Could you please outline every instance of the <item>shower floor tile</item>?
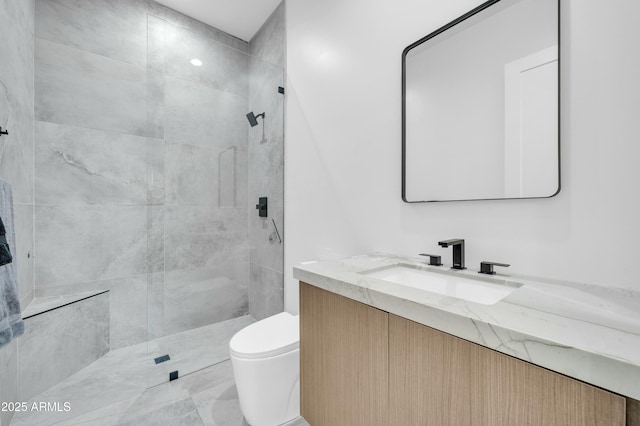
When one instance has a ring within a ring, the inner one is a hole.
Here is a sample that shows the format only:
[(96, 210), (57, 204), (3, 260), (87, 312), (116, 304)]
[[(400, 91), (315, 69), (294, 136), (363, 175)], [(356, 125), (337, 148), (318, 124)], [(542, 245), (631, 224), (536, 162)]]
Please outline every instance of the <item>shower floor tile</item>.
[(153, 367), (155, 374), (150, 374), (148, 383), (150, 387), (166, 382), (169, 378), (169, 372), (178, 371), (180, 377), (189, 374), (225, 360), (229, 359), (229, 352), (228, 345), (230, 340), (236, 332), (256, 321), (248, 315), (210, 325), (161, 338), (154, 341), (157, 345), (156, 352), (150, 352), (151, 359), (167, 354), (171, 359)]
[[(245, 424), (239, 409), (231, 365), (228, 354), (228, 342), (235, 332), (255, 321), (251, 316), (241, 317), (141, 344), (112, 351), (66, 380), (37, 396), (27, 403), (30, 408), (35, 403), (59, 403), (59, 408), (50, 404), (47, 410), (16, 413), (10, 425), (127, 425), (241, 425)], [(168, 383), (168, 371), (180, 370), (180, 379)], [(154, 358), (169, 353), (171, 360), (155, 365)], [(70, 411), (64, 411), (64, 402), (70, 402)]]

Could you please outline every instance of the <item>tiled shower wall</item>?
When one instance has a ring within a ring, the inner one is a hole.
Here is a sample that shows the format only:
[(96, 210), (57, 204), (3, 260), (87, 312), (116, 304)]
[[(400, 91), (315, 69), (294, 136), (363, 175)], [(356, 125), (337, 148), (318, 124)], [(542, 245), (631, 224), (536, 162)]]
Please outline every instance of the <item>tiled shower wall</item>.
[[(14, 217), (16, 232), (16, 247), (12, 248), (18, 271), (19, 289), (22, 306), (26, 306), (33, 297), (33, 134), (34, 88), (33, 81), (34, 65), (33, 60), (34, 38), (34, 0), (2, 0), (0, 4), (0, 125), (3, 130), (8, 129), (9, 135), (0, 136), (0, 178), (10, 183), (12, 187), (14, 200)], [(17, 341), (15, 340), (0, 350), (0, 401), (17, 401)], [(8, 425), (12, 416), (12, 412), (0, 411), (0, 425)]]
[[(257, 204), (259, 197), (268, 197), (268, 218), (260, 218), (255, 210), (249, 212), (249, 236), (251, 247), (249, 293), (249, 308), (251, 315), (258, 320), (283, 311), (283, 261), (284, 227), (283, 205), (284, 197), (284, 132), (283, 127), (284, 96), (278, 93), (278, 87), (284, 87), (285, 15), (285, 6), (283, 1), (251, 41), (248, 46), (253, 59), (250, 64), (249, 109), (257, 113), (265, 112), (266, 116), (259, 126), (249, 129), (249, 205)], [(272, 219), (274, 220), (282, 241), (278, 239)]]
[[(282, 244), (277, 240), (270, 219), (275, 220), (283, 239), (283, 96), (273, 94), (283, 84), (284, 46), (284, 8), (282, 4), (249, 44), (148, 0), (11, 0), (0, 2), (0, 37), (4, 59), (0, 63), (0, 124), (11, 132), (1, 140), (0, 177), (13, 184), (18, 242), (16, 251), (23, 308), (34, 298), (109, 288), (111, 323), (109, 327), (112, 349), (144, 341), (148, 335), (156, 337), (246, 314), (251, 300), (251, 312), (257, 319), (282, 311)], [(0, 396), (3, 401), (17, 399), (17, 346), (15, 342), (0, 351)], [(243, 115), (250, 110), (267, 113), (264, 130), (249, 127)], [(270, 197), (270, 218), (259, 219), (252, 208), (259, 196)], [(188, 62), (193, 56), (216, 66), (194, 69)], [(0, 424), (8, 424), (10, 413), (0, 413)], [(37, 252), (34, 281), (34, 244)], [(34, 103), (34, 56), (36, 77)]]
[[(147, 0), (36, 0), (35, 36), (35, 244), (38, 255), (35, 267), (35, 289), (37, 297), (100, 289), (110, 289), (112, 350), (147, 340), (147, 326), (152, 338), (162, 336), (246, 314), (249, 309), (249, 258), (247, 194), (248, 126), (245, 118), (248, 100), (248, 44)], [(197, 69), (189, 63), (192, 58), (199, 58), (205, 64)]]

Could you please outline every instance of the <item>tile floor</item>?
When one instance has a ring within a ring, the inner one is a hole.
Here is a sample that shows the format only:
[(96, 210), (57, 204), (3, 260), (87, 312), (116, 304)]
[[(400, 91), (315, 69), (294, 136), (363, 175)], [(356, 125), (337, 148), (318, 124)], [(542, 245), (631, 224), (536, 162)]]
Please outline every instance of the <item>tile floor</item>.
[(149, 355), (151, 359), (167, 354), (170, 356), (170, 360), (157, 365), (152, 361), (147, 382), (148, 388), (169, 381), (169, 372), (178, 370), (181, 376), (192, 373), (225, 360), (229, 359), (228, 345), (230, 340), (236, 332), (256, 321), (253, 317), (246, 315), (203, 327), (163, 337), (147, 343)]
[[(34, 402), (70, 402), (71, 411), (33, 411), (16, 414), (10, 426), (63, 425), (156, 425), (179, 426), (183, 425), (240, 426), (247, 425), (240, 411), (231, 364), (228, 358), (228, 341), (237, 330), (254, 321), (249, 315), (143, 344), (113, 351), (71, 377), (27, 402), (30, 408)], [(209, 366), (187, 375), (182, 375), (178, 380), (167, 382), (168, 372), (173, 370), (186, 371), (203, 365), (206, 359)], [(166, 348), (173, 359), (156, 366), (152, 359)], [(306, 422), (299, 420), (289, 426), (306, 426)], [(146, 385), (162, 383), (151, 387)]]

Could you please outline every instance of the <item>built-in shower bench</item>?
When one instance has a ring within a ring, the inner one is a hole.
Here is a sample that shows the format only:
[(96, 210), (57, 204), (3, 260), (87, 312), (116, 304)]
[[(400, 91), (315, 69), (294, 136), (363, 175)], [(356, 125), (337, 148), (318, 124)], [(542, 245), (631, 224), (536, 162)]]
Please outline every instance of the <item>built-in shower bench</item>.
[(26, 401), (69, 377), (101, 357), (109, 351), (110, 324), (109, 290), (99, 290), (58, 296), (35, 298), (23, 309), (22, 316), (25, 323), (25, 333), (17, 341), (20, 360), (18, 367), (18, 400)]
[(101, 290), (97, 291), (84, 292), (57, 296), (34, 298), (22, 312), (23, 319), (28, 319), (32, 317), (82, 301), (108, 292), (108, 290)]

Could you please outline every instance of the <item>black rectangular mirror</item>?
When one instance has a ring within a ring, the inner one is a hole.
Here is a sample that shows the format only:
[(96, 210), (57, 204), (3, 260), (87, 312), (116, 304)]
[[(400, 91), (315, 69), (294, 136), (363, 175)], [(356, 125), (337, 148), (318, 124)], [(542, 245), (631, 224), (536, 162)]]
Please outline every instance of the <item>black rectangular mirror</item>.
[(405, 202), (422, 202), (552, 197), (560, 191), (559, 110), (559, 0), (491, 0), (407, 47), (402, 55), (402, 197)]

